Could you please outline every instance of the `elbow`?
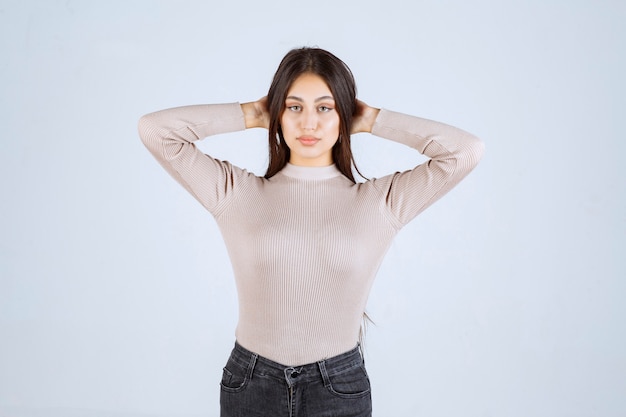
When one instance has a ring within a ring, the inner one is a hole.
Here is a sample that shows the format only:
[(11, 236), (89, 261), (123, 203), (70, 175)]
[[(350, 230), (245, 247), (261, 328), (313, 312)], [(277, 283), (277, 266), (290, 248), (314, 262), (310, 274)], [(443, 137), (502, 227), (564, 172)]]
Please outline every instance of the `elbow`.
[(141, 140), (145, 145), (148, 145), (150, 133), (154, 131), (154, 125), (151, 120), (150, 114), (142, 116), (139, 120), (138, 125), (138, 133)]
[(478, 138), (474, 136), (471, 142), (470, 146), (470, 150), (471, 158), (475, 167), (479, 163), (482, 158), (484, 154), (485, 149), (485, 145), (483, 141)]
[(138, 133), (141, 140), (146, 147), (151, 150), (156, 150), (160, 145), (162, 143), (166, 133), (162, 125), (158, 123), (155, 113), (151, 113), (141, 117), (138, 122)]
[(479, 163), (483, 156), (485, 148), (484, 142), (480, 139), (472, 134), (468, 134), (468, 136), (464, 144), (463, 148), (464, 159), (466, 160), (466, 164), (469, 168), (471, 170)]
[(463, 174), (463, 176), (466, 175), (475, 168), (483, 157), (485, 147), (484, 142), (475, 136), (470, 135), (464, 143), (457, 159), (458, 167)]

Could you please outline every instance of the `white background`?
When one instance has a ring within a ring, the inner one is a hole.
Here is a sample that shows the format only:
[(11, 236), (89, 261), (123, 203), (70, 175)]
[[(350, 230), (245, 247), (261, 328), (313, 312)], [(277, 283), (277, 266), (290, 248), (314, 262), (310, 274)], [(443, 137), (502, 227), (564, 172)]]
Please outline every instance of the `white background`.
[[(372, 291), (368, 311), (377, 324), (369, 328), (366, 350), (376, 416), (555, 417), (626, 416), (626, 303), (624, 154), (626, 7), (621, 1), (314, 1), (1, 1), (0, 9), (0, 417), (185, 417), (217, 416), (220, 372), (234, 341), (237, 310), (231, 267), (213, 218), (160, 168), (138, 140), (136, 125), (141, 114), (177, 105), (252, 100), (264, 95), (280, 59), (291, 47), (316, 45), (332, 51), (352, 67), (359, 87), (359, 97), (370, 104), (446, 122), (476, 134), (486, 142), (485, 159), (462, 184), (403, 230), (392, 245)], [(354, 142), (358, 165), (366, 176), (377, 176), (413, 166), (423, 158), (405, 147), (362, 134)], [(255, 130), (209, 139), (201, 145), (205, 151), (262, 174), (267, 161), (265, 131)]]

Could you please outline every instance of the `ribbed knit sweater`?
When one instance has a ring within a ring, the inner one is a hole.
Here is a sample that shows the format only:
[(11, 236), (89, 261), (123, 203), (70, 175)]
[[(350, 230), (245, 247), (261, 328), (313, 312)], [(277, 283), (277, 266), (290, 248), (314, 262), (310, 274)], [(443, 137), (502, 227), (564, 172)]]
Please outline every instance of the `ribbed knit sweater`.
[(236, 339), (245, 348), (281, 364), (293, 366), (315, 362), (350, 350), (357, 344), (361, 322), (372, 283), (392, 239), (403, 226), (453, 187), (474, 168), (482, 155), (483, 143), (470, 134), (449, 125), (381, 109), (371, 134), (410, 146), (431, 159), (410, 170), (355, 184), (341, 174), (334, 165), (326, 167), (302, 167), (289, 164), (270, 179), (259, 177), (228, 162), (217, 160), (199, 151), (193, 142), (208, 136), (245, 129), (244, 116), (239, 103), (189, 106), (159, 111), (142, 117), (139, 124), (140, 136), (149, 150), (169, 173), (193, 195), (214, 217), (222, 233), (232, 264), (238, 293), (239, 311)]

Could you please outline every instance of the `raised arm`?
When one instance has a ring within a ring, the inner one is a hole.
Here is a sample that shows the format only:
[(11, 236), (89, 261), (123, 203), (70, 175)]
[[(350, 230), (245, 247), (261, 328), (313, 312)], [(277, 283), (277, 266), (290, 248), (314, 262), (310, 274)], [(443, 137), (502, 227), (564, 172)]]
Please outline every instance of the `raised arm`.
[(204, 154), (193, 143), (208, 136), (242, 130), (246, 128), (246, 118), (241, 105), (237, 103), (227, 104), (199, 105), (174, 108), (151, 113), (142, 117), (139, 122), (139, 134), (144, 144), (163, 167), (204, 206), (212, 212), (226, 196), (238, 178), (248, 173), (234, 167), (228, 163), (216, 160)]
[(405, 224), (453, 188), (477, 165), (483, 154), (484, 145), (477, 137), (460, 129), (441, 123), (430, 120), (382, 109), (376, 115), (375, 121), (371, 127), (371, 133), (377, 136), (401, 143), (411, 147), (431, 159), (408, 171), (393, 174), (373, 181), (374, 185), (384, 193), (388, 207), (401, 225)]

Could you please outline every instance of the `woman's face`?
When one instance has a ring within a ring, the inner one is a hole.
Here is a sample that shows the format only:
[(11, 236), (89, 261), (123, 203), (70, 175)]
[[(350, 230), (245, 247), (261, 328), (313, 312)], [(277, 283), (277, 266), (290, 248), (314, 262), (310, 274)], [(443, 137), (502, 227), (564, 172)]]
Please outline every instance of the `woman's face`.
[(285, 103), (285, 109), (281, 117), (281, 124), (283, 135), (287, 145), (290, 149), (290, 164), (302, 166), (327, 166), (333, 164), (332, 148), (338, 139), (340, 124), (339, 116), (335, 108), (335, 102), (329, 87), (319, 75), (307, 73), (300, 76), (295, 80), (288, 91)]

